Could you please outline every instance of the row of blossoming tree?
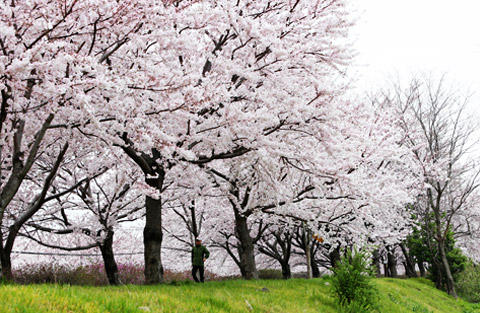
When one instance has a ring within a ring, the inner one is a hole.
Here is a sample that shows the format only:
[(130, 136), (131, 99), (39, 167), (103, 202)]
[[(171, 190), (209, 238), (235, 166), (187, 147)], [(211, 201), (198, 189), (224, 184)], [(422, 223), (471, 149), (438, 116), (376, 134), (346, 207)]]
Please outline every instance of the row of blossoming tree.
[[(440, 208), (443, 203), (434, 200), (445, 188), (441, 182), (451, 182), (451, 154), (436, 153), (435, 141), (426, 146), (421, 135), (432, 135), (422, 122), (424, 112), (406, 104), (401, 97), (372, 103), (350, 96), (347, 71), (353, 55), (348, 35), (352, 22), (346, 0), (322, 0), (232, 1), (228, 0), (132, 1), (97, 0), (76, 1), (37, 0), (29, 1), (0, 1), (0, 80), (1, 100), (0, 123), (0, 215), (2, 276), (12, 279), (11, 253), (18, 235), (55, 248), (72, 249), (100, 247), (110, 283), (119, 283), (112, 245), (115, 229), (124, 222), (141, 218), (145, 221), (143, 236), (146, 283), (157, 283), (163, 281), (162, 250), (164, 234), (188, 245), (200, 233), (203, 220), (217, 246), (223, 247), (238, 265), (244, 278), (258, 278), (255, 256), (257, 250), (278, 260), (287, 273), (288, 257), (279, 243), (295, 241), (308, 256), (315, 249), (310, 239), (312, 233), (322, 234), (329, 252), (347, 244), (394, 244), (404, 240), (411, 230), (412, 203), (425, 200)], [(441, 245), (443, 220), (453, 221), (440, 210), (435, 211)], [(49, 236), (60, 236), (67, 245), (53, 244)]]

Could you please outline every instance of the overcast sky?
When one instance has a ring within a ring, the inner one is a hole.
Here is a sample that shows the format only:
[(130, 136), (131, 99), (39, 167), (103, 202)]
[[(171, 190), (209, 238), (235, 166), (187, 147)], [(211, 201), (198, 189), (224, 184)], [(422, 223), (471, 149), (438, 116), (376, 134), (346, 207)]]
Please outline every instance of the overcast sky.
[(421, 71), (432, 71), (439, 74), (445, 72), (449, 73), (448, 77), (474, 92), (476, 105), (480, 109), (480, 0), (405, 0), (401, 1), (389, 0), (352, 0), (358, 9), (360, 18), (354, 30), (357, 39), (356, 48), (359, 53), (357, 57), (359, 84), (362, 88), (373, 88), (387, 77), (399, 73), (401, 77), (405, 77), (414, 72)]

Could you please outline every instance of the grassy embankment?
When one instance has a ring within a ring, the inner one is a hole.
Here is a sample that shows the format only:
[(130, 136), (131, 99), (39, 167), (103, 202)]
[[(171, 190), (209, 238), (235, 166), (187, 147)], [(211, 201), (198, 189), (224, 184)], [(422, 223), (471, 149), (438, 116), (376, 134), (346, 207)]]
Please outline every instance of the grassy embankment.
[[(276, 280), (250, 281), (239, 280), (218, 282), (208, 282), (203, 285), (198, 285), (191, 283), (181, 283), (176, 285), (104, 287), (85, 287), (62, 285), (0, 285), (0, 312), (89, 312), (258, 312), (341, 312), (329, 292), (328, 278), (311, 280), (295, 279), (287, 281)], [(376, 279), (375, 283), (380, 291), (380, 296), (378, 312), (386, 313), (407, 312), (434, 312), (463, 313), (480, 312), (480, 304), (470, 304), (461, 300), (457, 301), (442, 292), (435, 289), (429, 281), (422, 279), (401, 280), (389, 279)], [(268, 290), (262, 291), (265, 286)]]

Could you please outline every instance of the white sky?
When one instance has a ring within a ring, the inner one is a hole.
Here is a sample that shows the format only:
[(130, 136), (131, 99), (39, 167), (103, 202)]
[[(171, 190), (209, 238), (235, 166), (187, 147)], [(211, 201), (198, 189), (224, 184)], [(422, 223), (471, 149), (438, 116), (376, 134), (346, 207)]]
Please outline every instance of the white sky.
[(352, 2), (358, 9), (360, 18), (354, 30), (358, 39), (356, 43), (356, 48), (359, 53), (357, 58), (359, 86), (367, 90), (374, 89), (383, 83), (390, 76), (399, 75), (406, 78), (411, 74), (420, 71), (431, 72), (439, 75), (445, 72), (450, 80), (475, 93), (473, 100), (476, 107), (480, 109), (480, 0), (372, 0), (353, 0)]

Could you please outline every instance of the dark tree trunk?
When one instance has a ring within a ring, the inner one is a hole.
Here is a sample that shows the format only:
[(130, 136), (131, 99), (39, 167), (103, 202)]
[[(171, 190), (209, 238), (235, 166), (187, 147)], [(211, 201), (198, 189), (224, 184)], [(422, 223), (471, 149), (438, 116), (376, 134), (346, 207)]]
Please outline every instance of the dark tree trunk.
[(373, 251), (372, 260), (373, 265), (375, 269), (376, 277), (380, 277), (381, 276), (380, 257), (379, 250), (377, 249)]
[(436, 194), (435, 205), (434, 202), (433, 197), (431, 189), (428, 189), (428, 194), (432, 210), (435, 216), (436, 235), (435, 237), (438, 247), (439, 258), (440, 258), (439, 262), (441, 265), (439, 272), (442, 272), (445, 276), (446, 292), (457, 299), (457, 295), (455, 289), (455, 284), (447, 258), (445, 248), (445, 244), (446, 244), (444, 235), (442, 232), (443, 225), (441, 213), (440, 208), (440, 199), (442, 195), (441, 193)]
[(340, 252), (340, 247), (338, 247), (333, 250), (333, 251), (329, 253), (329, 257), (332, 269), (333, 268), (334, 268), (341, 259)]
[(447, 259), (445, 249), (445, 244), (444, 240), (438, 240), (439, 251), (443, 268), (445, 272), (445, 276), (446, 290), (448, 294), (456, 298), (457, 298), (457, 295), (455, 289), (455, 283), (453, 277), (451, 273), (450, 266)]
[[(7, 242), (4, 247), (3, 242), (0, 242), (0, 254), (1, 272), (2, 280), (9, 281), (13, 281), (13, 277), (11, 261), (11, 253), (12, 249), (11, 244), (14, 244), (8, 240), (12, 238), (11, 230), (10, 228), (9, 236), (7, 237)], [(1, 233), (0, 233), (1, 236), (3, 234)], [(1, 240), (3, 238), (1, 237), (0, 237)]]
[(431, 261), (434, 263), (433, 269), (436, 273), (435, 285), (437, 289), (443, 290), (444, 281), (443, 274), (443, 265), (442, 265), (440, 260), (436, 257)]
[(107, 277), (110, 285), (119, 285), (120, 283), (117, 264), (114, 257), (113, 246), (113, 239), (114, 231), (108, 231), (105, 239), (99, 247), (101, 251), (102, 256)]
[(318, 265), (315, 260), (315, 256), (312, 250), (311, 255), (311, 262), (312, 274), (314, 278), (319, 278), (320, 276), (320, 271)]
[(11, 264), (11, 252), (8, 251), (8, 252), (3, 249), (1, 249), (1, 256), (0, 254), (1, 262), (1, 279), (7, 281), (12, 281), (13, 279), (12, 269)]
[(288, 262), (288, 261), (286, 262), (282, 262), (282, 278), (285, 279), (290, 279), (291, 277), (291, 271), (290, 266)]
[(10, 226), (5, 244), (1, 249), (1, 253), (2, 275), (5, 280), (9, 281), (13, 281), (13, 277), (11, 263), (11, 253), (13, 249), (14, 243), (17, 237), (18, 233), (20, 229), (23, 224), (22, 220), (17, 220), (14, 224)]
[(405, 257), (405, 268), (406, 274), (409, 278), (413, 278), (417, 277), (417, 274), (415, 268), (415, 264), (412, 259), (403, 243), (401, 243), (400, 246), (403, 253)]
[(161, 260), (161, 247), (163, 236), (161, 214), (161, 200), (154, 199), (150, 197), (146, 197), (146, 222), (143, 234), (144, 238), (144, 250), (145, 270), (144, 272), (146, 284), (155, 284), (163, 282), (163, 268)]
[(390, 274), (389, 277), (396, 278), (398, 278), (397, 266), (397, 262), (396, 258), (394, 254), (394, 248), (391, 249), (393, 250), (388, 249), (387, 256), (387, 262), (389, 273)]
[(0, 227), (0, 282), (4, 281), (2, 261), (3, 249), (3, 244), (2, 237), (3, 239), (3, 234)]
[(253, 241), (250, 235), (247, 223), (247, 218), (239, 214), (237, 210), (235, 210), (235, 227), (237, 238), (239, 241), (238, 249), (240, 260), (240, 268), (243, 279), (258, 279), (259, 275), (256, 266), (255, 258)]
[(190, 209), (191, 219), (192, 220), (191, 231), (193, 235), (194, 239), (199, 237), (199, 231), (196, 219), (195, 204), (195, 200), (192, 200), (192, 201), (189, 208)]
[(292, 238), (291, 234), (287, 231), (278, 230), (270, 234), (274, 236), (274, 242), (269, 242), (268, 237), (264, 242), (259, 245), (259, 252), (260, 252), (274, 259), (280, 263), (282, 271), (282, 279), (291, 279), (291, 271), (289, 263), (290, 255), (291, 257)]
[(145, 281), (146, 284), (155, 284), (163, 282), (163, 268), (161, 260), (161, 248), (163, 236), (162, 227), (162, 205), (161, 196), (165, 175), (165, 169), (159, 163), (161, 160), (161, 153), (157, 150), (152, 148), (152, 156), (135, 151), (132, 144), (128, 138), (128, 133), (123, 133), (122, 138), (125, 142), (126, 146), (121, 146), (125, 153), (136, 163), (140, 166), (145, 176), (145, 182), (151, 187), (157, 190), (159, 198), (157, 199), (147, 196), (145, 201), (146, 205), (146, 212), (145, 217), (146, 221), (143, 233), (145, 270), (144, 269)]
[(419, 268), (421, 278), (422, 277), (426, 277), (426, 271), (425, 269), (423, 260), (419, 260), (417, 263), (417, 264)]
[(389, 271), (388, 265), (386, 264), (383, 265), (384, 269), (384, 276), (387, 277), (391, 277), (391, 273)]

